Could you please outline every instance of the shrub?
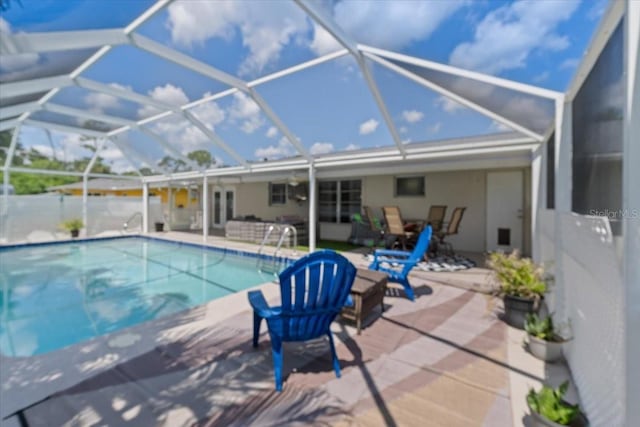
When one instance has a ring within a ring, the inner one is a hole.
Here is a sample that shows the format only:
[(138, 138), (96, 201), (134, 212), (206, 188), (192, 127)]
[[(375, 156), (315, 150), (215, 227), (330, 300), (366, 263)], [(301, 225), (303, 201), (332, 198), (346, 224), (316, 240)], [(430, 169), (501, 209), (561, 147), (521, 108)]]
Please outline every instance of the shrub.
[(579, 405), (571, 405), (563, 401), (563, 397), (568, 387), (568, 382), (566, 381), (556, 389), (545, 385), (537, 392), (530, 388), (527, 398), (527, 402), (532, 411), (536, 412), (547, 419), (562, 425), (570, 425), (576, 418), (580, 412)]
[(487, 266), (495, 272), (495, 277), (499, 285), (499, 294), (506, 295), (539, 300), (546, 290), (546, 284), (543, 278), (543, 271), (542, 267), (536, 264), (529, 258), (521, 258), (518, 251), (514, 250), (511, 254), (507, 254), (499, 252), (495, 252), (489, 255), (487, 262)]
[(72, 219), (62, 223), (61, 226), (64, 229), (70, 231), (78, 230), (82, 229), (84, 225), (82, 220), (78, 219)]

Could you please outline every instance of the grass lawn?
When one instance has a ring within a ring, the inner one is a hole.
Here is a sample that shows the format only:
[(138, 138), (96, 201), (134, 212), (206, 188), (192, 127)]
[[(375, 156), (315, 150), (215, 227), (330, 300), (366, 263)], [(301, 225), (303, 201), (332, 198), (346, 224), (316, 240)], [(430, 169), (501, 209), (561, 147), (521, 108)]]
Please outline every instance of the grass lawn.
[[(362, 246), (353, 245), (347, 242), (324, 240), (319, 240), (317, 243), (317, 249), (328, 249), (333, 250), (339, 252), (345, 252), (352, 251), (358, 249), (362, 249)], [(305, 252), (309, 250), (308, 246), (297, 246), (297, 250), (301, 252)]]

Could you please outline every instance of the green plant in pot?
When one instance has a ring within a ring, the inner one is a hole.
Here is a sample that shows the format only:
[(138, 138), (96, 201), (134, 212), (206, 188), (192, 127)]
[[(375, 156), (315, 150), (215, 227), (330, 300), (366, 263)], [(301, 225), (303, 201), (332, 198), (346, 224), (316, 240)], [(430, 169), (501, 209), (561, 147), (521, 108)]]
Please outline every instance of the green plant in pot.
[(586, 421), (580, 410), (579, 405), (573, 405), (568, 403), (563, 399), (568, 387), (568, 382), (566, 381), (556, 389), (545, 385), (538, 391), (530, 389), (526, 399), (534, 422), (533, 426), (549, 426), (553, 427), (566, 426), (581, 426), (586, 425)]
[(562, 348), (563, 344), (566, 340), (558, 334), (554, 326), (553, 320), (551, 316), (541, 317), (534, 313), (532, 314), (527, 314), (524, 327), (528, 334), (528, 346), (531, 353), (539, 359), (549, 362), (553, 362), (559, 360), (562, 356)]
[(523, 329), (526, 314), (537, 312), (542, 298), (547, 288), (546, 284), (543, 278), (544, 270), (528, 258), (521, 258), (518, 251), (514, 251), (510, 254), (498, 252), (491, 253), (487, 261), (487, 266), (494, 271), (494, 276), (499, 286), (499, 294), (503, 297), (505, 314), (505, 321), (516, 328)]
[(78, 237), (79, 233), (79, 230), (83, 228), (84, 225), (81, 219), (72, 219), (62, 223), (61, 226), (64, 229), (70, 232), (72, 238)]

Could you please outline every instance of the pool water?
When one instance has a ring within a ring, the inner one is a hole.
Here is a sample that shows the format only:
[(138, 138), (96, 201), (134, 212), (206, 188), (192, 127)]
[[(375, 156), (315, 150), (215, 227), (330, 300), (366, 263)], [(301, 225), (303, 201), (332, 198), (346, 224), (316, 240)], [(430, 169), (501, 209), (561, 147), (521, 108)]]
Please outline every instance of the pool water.
[(0, 249), (0, 353), (6, 356), (29, 356), (48, 352), (124, 328), (181, 311), (230, 294), (273, 280), (275, 276), (258, 271), (256, 258), (223, 251), (137, 237)]

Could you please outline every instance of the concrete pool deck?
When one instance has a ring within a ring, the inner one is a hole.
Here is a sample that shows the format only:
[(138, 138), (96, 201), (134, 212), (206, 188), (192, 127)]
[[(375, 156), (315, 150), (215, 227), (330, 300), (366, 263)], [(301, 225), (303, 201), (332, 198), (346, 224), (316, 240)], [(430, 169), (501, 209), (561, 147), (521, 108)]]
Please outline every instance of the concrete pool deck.
[[(418, 297), (415, 303), (408, 301), (399, 289), (391, 289), (385, 298), (386, 310), (357, 336), (353, 325), (339, 321), (333, 324), (344, 377), (336, 379), (329, 360), (327, 343), (322, 340), (286, 345), (284, 393), (274, 392), (269, 340), (264, 327), (259, 350), (251, 347), (251, 315), (244, 291), (186, 311), (46, 355), (29, 358), (0, 358), (0, 413), (3, 419), (18, 410), (33, 405), (21, 412), (30, 426), (45, 425), (277, 425), (288, 421), (294, 424), (377, 425), (520, 425), (527, 422), (524, 398), (528, 387), (537, 385), (554, 370), (552, 380), (555, 384), (567, 377), (562, 365), (545, 365), (525, 352), (522, 345), (523, 333), (512, 329), (497, 318), (501, 301), (474, 288), (473, 284), (486, 278), (486, 269), (472, 269), (463, 273), (417, 273), (411, 276)], [(218, 247), (255, 252), (258, 246), (211, 238), (208, 243)], [(157, 237), (202, 243), (201, 236), (178, 233), (162, 233)], [(260, 286), (270, 302), (279, 299), (279, 288), (271, 283)], [(345, 254), (360, 268), (368, 262), (360, 254)], [(1, 425), (19, 425), (17, 415), (5, 419)]]

